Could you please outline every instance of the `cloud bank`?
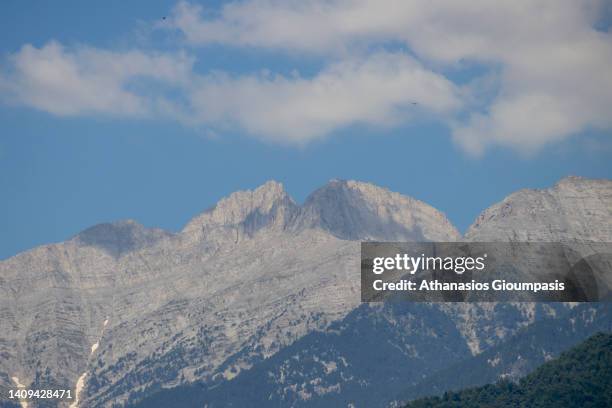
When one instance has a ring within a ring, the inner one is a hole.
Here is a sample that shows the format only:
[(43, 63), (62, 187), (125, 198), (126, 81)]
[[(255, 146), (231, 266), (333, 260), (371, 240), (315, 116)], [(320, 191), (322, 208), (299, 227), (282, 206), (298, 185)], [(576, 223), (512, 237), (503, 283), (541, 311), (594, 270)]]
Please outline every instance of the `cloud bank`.
[(87, 47), (68, 50), (60, 44), (52, 41), (39, 49), (27, 44), (18, 52), (9, 57), (9, 68), (3, 72), (0, 78), (0, 90), (7, 101), (14, 104), (21, 104), (61, 116), (102, 113), (123, 116), (148, 116), (154, 113), (157, 97), (143, 94), (134, 89), (130, 89), (130, 84), (138, 78), (145, 78), (167, 86), (185, 85), (192, 71), (193, 60), (183, 54), (171, 55), (148, 55), (140, 51), (116, 52)]
[[(469, 153), (480, 154), (493, 144), (530, 152), (593, 128), (607, 130), (612, 129), (612, 74), (612, 33), (596, 29), (604, 3), (593, 0), (491, 1), (479, 0), (434, 1), (358, 0), (316, 0), (290, 1), (248, 0), (228, 3), (216, 12), (188, 2), (178, 2), (167, 21), (156, 26), (170, 35), (179, 34), (181, 41), (175, 53), (119, 52), (88, 47), (68, 48), (52, 41), (39, 49), (27, 44), (8, 57), (0, 74), (0, 91), (4, 100), (60, 115), (99, 114), (144, 117), (163, 117), (214, 129), (236, 128), (263, 139), (300, 144), (327, 136), (349, 125), (397, 126), (422, 116), (445, 122), (451, 130), (453, 139)], [(279, 53), (293, 57), (298, 70), (301, 55), (311, 55), (325, 62), (319, 72), (309, 76), (256, 73), (236, 76), (221, 72), (198, 72), (194, 67), (198, 58), (204, 58), (211, 45)], [(472, 72), (471, 80), (460, 84), (453, 74), (462, 70)]]

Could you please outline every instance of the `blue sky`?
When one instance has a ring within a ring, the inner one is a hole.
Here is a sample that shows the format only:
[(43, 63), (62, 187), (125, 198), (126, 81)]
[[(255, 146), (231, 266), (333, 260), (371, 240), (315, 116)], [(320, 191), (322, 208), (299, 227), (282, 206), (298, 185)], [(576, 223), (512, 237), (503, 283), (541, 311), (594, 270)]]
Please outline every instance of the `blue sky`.
[(444, 212), (463, 231), (482, 210), (517, 189), (548, 187), (567, 174), (612, 179), (611, 117), (612, 89), (608, 73), (612, 59), (608, 11), (593, 2), (550, 2), (547, 24), (530, 20), (533, 10), (508, 4), (491, 10), (476, 0), (431, 7), (420, 1), (409, 2), (410, 8), (377, 2), (282, 2), (207, 3), (204, 9), (194, 3), (113, 1), (94, 6), (76, 2), (51, 3), (10, 1), (4, 5), (0, 25), (0, 183), (0, 259), (37, 245), (63, 240), (96, 223), (131, 218), (148, 225), (177, 231), (192, 217), (234, 190), (253, 188), (272, 178), (281, 182), (298, 202), (332, 178), (366, 180), (422, 200)]

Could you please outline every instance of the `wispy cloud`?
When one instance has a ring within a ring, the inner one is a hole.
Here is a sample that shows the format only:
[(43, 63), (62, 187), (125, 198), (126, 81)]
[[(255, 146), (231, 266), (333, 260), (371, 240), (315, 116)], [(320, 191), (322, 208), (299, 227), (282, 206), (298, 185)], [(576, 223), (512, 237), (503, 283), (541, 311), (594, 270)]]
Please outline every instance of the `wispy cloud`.
[(0, 75), (0, 87), (5, 101), (15, 104), (21, 104), (62, 116), (89, 114), (104, 114), (124, 116), (148, 116), (157, 111), (154, 106), (158, 95), (148, 96), (133, 88), (135, 81), (145, 79), (156, 81), (165, 86), (184, 86), (192, 73), (193, 59), (180, 52), (175, 55), (147, 54), (139, 51), (115, 52), (89, 47), (79, 47), (75, 49), (69, 49), (56, 42), (51, 42), (40, 48), (25, 45), (9, 58), (9, 68)]
[[(177, 120), (190, 125), (225, 128), (238, 128), (263, 139), (299, 144), (327, 135), (335, 130), (354, 123), (390, 125), (407, 120), (412, 113), (425, 111), (437, 115), (448, 115), (461, 104), (456, 87), (444, 77), (427, 70), (411, 57), (401, 53), (377, 53), (362, 59), (351, 59), (331, 64), (313, 77), (306, 78), (295, 75), (288, 77), (264, 73), (233, 77), (221, 72), (198, 74), (193, 70), (193, 59), (180, 53), (175, 55), (151, 55), (136, 51), (114, 52), (92, 48), (68, 49), (53, 41), (39, 49), (28, 44), (11, 57), (11, 69), (0, 86), (11, 101), (62, 116), (92, 114), (145, 117), (158, 116)], [(174, 92), (163, 92), (170, 87)]]
[(502, 144), (525, 150), (534, 150), (549, 142), (566, 138), (589, 127), (611, 128), (612, 118), (607, 107), (612, 106), (612, 77), (608, 74), (612, 63), (612, 35), (594, 29), (602, 2), (565, 0), (494, 2), (482, 0), (446, 1), (415, 0), (411, 1), (382, 0), (372, 1), (287, 1), (254, 0), (226, 5), (217, 17), (203, 18), (201, 7), (183, 1), (175, 8), (170, 26), (181, 31), (189, 43), (196, 45), (219, 43), (228, 45), (270, 48), (293, 52), (297, 50), (325, 55), (360, 52), (369, 45), (390, 41), (403, 42), (429, 67), (453, 67), (466, 61), (495, 65), (501, 73), (497, 97), (476, 112), (468, 113), (469, 120), (453, 124), (455, 140), (470, 152), (479, 153), (489, 144)]
[(273, 75), (246, 76), (234, 78), (224, 75), (210, 75), (203, 78), (193, 90), (191, 97), (196, 121), (231, 126), (235, 124), (258, 136), (284, 142), (302, 143), (328, 134), (347, 125), (358, 123), (378, 125), (393, 125), (407, 120), (416, 113), (427, 112), (444, 117), (462, 106), (456, 87), (442, 76), (426, 70), (414, 59), (402, 53), (377, 53), (364, 59), (348, 60), (332, 64), (312, 78), (288, 77)]
[[(315, 54), (324, 61), (323, 69), (309, 77), (254, 73), (240, 76), (194, 71), (195, 57), (179, 50), (175, 55), (138, 51), (118, 52), (86, 47), (68, 49), (54, 42), (39, 49), (28, 45), (9, 57), (8, 69), (0, 73), (0, 92), (11, 101), (60, 115), (99, 113), (148, 117), (158, 115), (212, 128), (236, 127), (258, 137), (288, 143), (301, 143), (329, 135), (340, 128), (353, 124), (393, 126), (425, 113), (447, 123), (456, 142), (471, 154), (482, 154), (489, 145), (501, 145), (524, 151), (534, 151), (552, 142), (576, 135), (588, 128), (612, 129), (612, 77), (608, 72), (612, 62), (612, 34), (595, 29), (601, 4), (597, 0), (561, 0), (494, 2), (483, 0), (442, 1), (346, 0), (275, 1), (267, 0), (250, 0), (228, 3), (215, 13), (189, 2), (179, 2), (167, 20), (157, 27), (182, 34), (183, 42), (177, 49), (186, 48), (194, 56), (211, 44), (239, 48), (272, 49), (285, 54)], [(482, 77), (460, 87), (445, 74), (466, 64), (478, 64), (495, 71), (494, 91), (482, 99)], [(155, 86), (138, 86), (142, 80), (155, 82)], [(400, 50), (389, 50), (387, 44), (401, 44)]]

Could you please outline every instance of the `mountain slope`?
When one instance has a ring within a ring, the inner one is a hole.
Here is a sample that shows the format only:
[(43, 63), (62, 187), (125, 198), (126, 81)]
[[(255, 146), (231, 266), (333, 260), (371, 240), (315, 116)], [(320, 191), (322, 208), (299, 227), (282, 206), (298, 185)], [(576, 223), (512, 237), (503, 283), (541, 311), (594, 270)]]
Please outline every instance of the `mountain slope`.
[(249, 370), (242, 373), (232, 380), (204, 387), (196, 385), (157, 394), (135, 406), (144, 407), (163, 407), (166, 401), (180, 401), (180, 406), (193, 407), (205, 405), (211, 407), (306, 406), (346, 406), (350, 403), (359, 402), (359, 406), (371, 406), (381, 401), (388, 390), (403, 383), (404, 379), (432, 371), (445, 365), (447, 360), (469, 352), (454, 324), (448, 316), (430, 305), (398, 303), (376, 306), (362, 305), (338, 322), (331, 324), (325, 332), (310, 333)]
[(429, 375), (419, 383), (409, 387), (401, 393), (397, 399), (405, 401), (419, 397), (435, 395), (440, 395), (445, 392), (492, 383), (501, 379), (516, 381), (547, 361), (584, 340), (588, 336), (598, 332), (612, 332), (612, 303), (585, 303), (577, 305), (559, 316), (556, 314), (564, 309), (551, 310), (549, 315), (527, 326), (505, 341), (477, 355), (447, 366), (440, 370)]
[(490, 242), (528, 241), (541, 242), (562, 242), (578, 240), (589, 240), (597, 242), (612, 242), (612, 184), (611, 180), (588, 179), (577, 177), (568, 177), (561, 180), (551, 188), (539, 190), (526, 189), (511, 194), (500, 202), (493, 205), (481, 213), (465, 234), (465, 239), (471, 241)]
[(295, 223), (295, 229), (319, 227), (342, 239), (360, 241), (364, 240), (377, 241), (454, 241), (460, 239), (460, 234), (444, 215), (430, 206), (420, 201), (371, 184), (352, 181), (333, 180), (326, 185), (312, 193), (307, 199), (301, 212)]
[[(386, 303), (380, 307), (362, 305), (337, 324), (332, 324), (325, 333), (312, 333), (232, 379), (221, 383), (197, 385), (157, 394), (139, 406), (154, 406), (161, 401), (185, 397), (184, 405), (207, 403), (211, 406), (256, 406), (261, 405), (331, 407), (350, 404), (357, 406), (381, 406), (391, 396), (399, 394), (411, 399), (431, 386), (457, 388), (458, 381), (474, 379), (476, 385), (493, 381), (503, 375), (522, 376), (538, 364), (598, 330), (605, 330), (611, 315), (605, 305), (596, 306), (586, 305), (574, 309), (566, 304), (451, 304), (397, 306)], [(606, 231), (612, 220), (601, 215), (612, 207), (608, 191), (612, 183), (571, 178), (559, 182), (552, 190), (573, 186), (572, 200), (561, 199), (569, 215), (571, 202), (578, 200), (581, 206), (591, 209), (573, 218), (571, 236), (574, 240), (595, 241), (601, 239), (600, 232), (587, 228), (592, 223), (599, 223), (599, 230)], [(500, 226), (500, 239), (490, 236), (500, 222), (498, 217), (483, 218), (472, 228), (468, 238), (481, 240), (509, 240), (522, 234), (533, 239), (570, 239), (553, 230), (550, 225), (568, 223), (566, 214), (556, 218), (555, 211), (533, 221), (531, 212), (515, 209), (511, 215), (513, 222)], [(518, 201), (526, 208), (537, 208), (540, 202), (552, 193), (545, 191), (531, 191)], [(339, 195), (332, 202), (341, 202), (346, 195), (340, 186), (333, 186), (332, 191), (316, 192), (314, 196)], [(340, 214), (334, 228), (344, 231), (346, 215)], [(382, 355), (393, 356), (394, 362), (391, 366), (386, 359), (375, 360), (380, 350), (385, 350)], [(454, 369), (454, 365), (466, 368), (474, 376), (466, 376)], [(496, 214), (503, 204), (497, 204), (483, 214)], [(352, 352), (353, 339), (358, 339), (360, 352)], [(554, 334), (560, 340), (551, 345), (550, 336)], [(413, 389), (406, 393), (406, 382), (412, 383)], [(410, 330), (416, 322), (420, 322), (417, 330)], [(438, 376), (447, 381), (432, 382)], [(352, 218), (365, 218), (353, 212)], [(575, 187), (584, 182), (585, 188)], [(564, 198), (568, 193), (556, 194)], [(439, 354), (430, 355), (433, 349)], [(487, 359), (498, 364), (488, 364)], [(377, 351), (374, 344), (381, 345)], [(507, 215), (501, 218), (505, 223)]]
[(564, 353), (558, 358), (543, 365), (517, 383), (507, 382), (456, 392), (447, 393), (442, 397), (436, 397), (410, 402), (405, 408), (420, 408), (489, 407), (493, 406), (501, 408), (523, 406), (546, 408), (555, 408), (560, 406), (570, 408), (607, 407), (612, 406), (612, 334), (599, 333), (579, 345)]
[[(261, 406), (328, 407), (345, 406), (368, 407), (383, 406), (385, 402), (405, 388), (407, 382), (415, 385), (428, 376), (443, 370), (453, 363), (458, 363), (472, 355), (469, 341), (461, 330), (465, 324), (462, 315), (467, 311), (480, 318), (473, 328), (479, 337), (495, 343), (517, 331), (533, 319), (542, 320), (551, 313), (561, 313), (566, 309), (561, 305), (551, 305), (522, 308), (518, 305), (503, 304), (493, 305), (429, 304), (423, 303), (389, 302), (384, 304), (361, 305), (340, 321), (331, 324), (325, 332), (310, 333), (249, 370), (240, 373), (236, 378), (216, 384), (188, 386), (158, 393), (135, 406), (140, 407), (163, 407), (165, 401), (180, 401), (181, 406), (229, 406), (254, 407)], [(506, 334), (488, 332), (493, 325), (498, 332), (502, 327)]]
[[(359, 305), (359, 240), (422, 240), (453, 241), (461, 238), (443, 214), (424, 203), (367, 183), (335, 180), (313, 193), (302, 206), (295, 203), (278, 183), (269, 182), (255, 190), (234, 193), (188, 223), (180, 233), (172, 234), (124, 222), (96, 226), (65, 242), (40, 247), (0, 262), (0, 387), (14, 386), (13, 376), (30, 388), (74, 388), (78, 378), (83, 380), (81, 407), (139, 402), (161, 390), (195, 384), (197, 395), (215, 405), (245, 402), (233, 399), (236, 393), (251, 388), (250, 401), (273, 401), (282, 405), (331, 406), (363, 400), (375, 405), (424, 380), (422, 375), (432, 373), (503, 344), (526, 327), (550, 316), (565, 316), (571, 305), (497, 304)], [(561, 239), (612, 241), (610, 181), (566, 179), (552, 189), (511, 197), (512, 209), (496, 204), (468, 232), (468, 240)], [(541, 206), (549, 197), (556, 206)], [(384, 374), (391, 370), (391, 381), (384, 382)], [(592, 317), (584, 314), (580, 323)]]
[[(253, 191), (234, 193), (188, 223), (177, 235), (148, 229), (129, 221), (92, 227), (66, 242), (38, 247), (0, 263), (0, 387), (13, 387), (12, 377), (29, 386), (74, 389), (78, 378), (84, 378), (83, 404), (107, 405), (160, 388), (198, 380), (208, 382), (231, 377), (316, 329), (324, 329), (331, 322), (340, 319), (359, 304), (359, 244), (342, 238), (347, 231), (321, 221), (326, 219), (308, 204), (302, 207), (294, 203), (279, 183), (269, 182)], [(350, 232), (355, 239), (384, 238), (414, 240), (414, 231), (421, 231), (419, 238), (451, 240), (459, 236), (455, 228), (437, 211), (422, 203), (365, 183), (335, 181), (323, 189), (341, 189), (348, 194), (341, 204), (313, 198), (307, 202), (318, 202), (321, 213), (332, 207), (347, 214), (362, 206), (368, 217), (368, 230), (361, 227)], [(398, 210), (416, 215), (389, 222), (391, 214)]]

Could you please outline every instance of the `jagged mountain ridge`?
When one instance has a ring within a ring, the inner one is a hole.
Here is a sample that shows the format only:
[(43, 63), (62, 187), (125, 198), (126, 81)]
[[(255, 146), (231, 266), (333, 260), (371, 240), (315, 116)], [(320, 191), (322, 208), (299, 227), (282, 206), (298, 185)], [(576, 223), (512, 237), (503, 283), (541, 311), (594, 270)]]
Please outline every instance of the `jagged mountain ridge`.
[[(151, 394), (158, 386), (169, 387), (193, 381), (228, 381), (311, 332), (321, 330), (346, 316), (359, 303), (358, 240), (457, 240), (461, 236), (442, 214), (425, 204), (370, 184), (335, 180), (313, 193), (302, 206), (297, 205), (278, 183), (270, 182), (253, 191), (235, 193), (194, 219), (177, 235), (148, 229), (129, 221), (92, 227), (65, 243), (44, 246), (0, 262), (1, 291), (0, 314), (4, 337), (0, 339), (0, 352), (4, 358), (0, 366), (0, 384), (11, 384), (11, 375), (28, 384), (53, 384), (71, 389), (83, 372), (88, 374), (83, 404), (107, 405), (134, 396)], [(498, 327), (492, 324), (500, 314), (477, 305), (447, 305), (440, 309), (456, 323), (458, 333), (456, 349), (479, 353), (537, 318), (528, 309), (513, 309), (506, 324)], [(608, 225), (610, 181), (585, 181), (587, 188), (578, 191), (590, 209), (573, 218), (584, 225), (600, 223), (604, 234)], [(471, 229), (467, 239), (478, 239), (477, 231), (488, 231), (485, 224), (498, 221), (492, 216)], [(574, 239), (602, 239), (602, 234), (588, 234), (588, 230), (577, 228), (572, 231)], [(532, 228), (538, 223), (519, 221), (533, 230), (529, 238), (555, 228)], [(512, 215), (524, 217), (522, 210), (514, 209)], [(517, 236), (505, 234), (502, 239), (513, 239)], [(94, 353), (91, 348), (98, 340), (99, 346)], [(390, 325), (399, 320), (391, 314)], [(102, 330), (104, 320), (109, 319), (108, 327)], [(551, 194), (545, 190), (529, 194)], [(565, 218), (576, 214), (566, 210)]]
[[(359, 216), (373, 228), (370, 234), (352, 231), (346, 223), (336, 226), (317, 221), (331, 218), (339, 206), (313, 196), (303, 207), (296, 205), (279, 183), (269, 182), (254, 191), (234, 193), (188, 223), (184, 230), (176, 234), (147, 229), (131, 221), (95, 226), (63, 243), (42, 246), (0, 262), (2, 300), (0, 304), (2, 335), (0, 342), (0, 383), (5, 387), (13, 385), (13, 376), (24, 384), (74, 389), (77, 379), (86, 374), (86, 388), (83, 393), (84, 403), (109, 404), (150, 388), (217, 376), (230, 378), (237, 372), (270, 355), (313, 329), (321, 329), (350, 311), (359, 303), (358, 244), (340, 237), (363, 235), (363, 239), (383, 238), (387, 227), (392, 239), (454, 240), (460, 235), (442, 214), (425, 204), (375, 186), (354, 182), (334, 181), (321, 189), (326, 195), (343, 194), (350, 196), (343, 202), (362, 209)], [(221, 367), (235, 352), (249, 349), (229, 367)], [(414, 215), (405, 221), (392, 217), (399, 209)], [(154, 378), (160, 367), (167, 368), (165, 376)], [(180, 361), (169, 363), (178, 354)], [(94, 352), (92, 346), (97, 341), (99, 345)], [(421, 225), (422, 220), (434, 225)]]
[(351, 240), (402, 239), (456, 239), (461, 235), (444, 215), (430, 206), (422, 202), (371, 184), (353, 181), (334, 180), (310, 194), (303, 206), (298, 206), (295, 202), (285, 191), (280, 183), (272, 181), (253, 191), (243, 191), (235, 193), (220, 201), (216, 206), (191, 220), (181, 233), (202, 236), (219, 228), (225, 231), (232, 228), (239, 229), (235, 235), (228, 234), (229, 239), (239, 240), (243, 236), (251, 237), (261, 229), (268, 228), (296, 233), (306, 229), (322, 229), (341, 239)]
[[(242, 373), (231, 381), (184, 388), (157, 394), (143, 402), (139, 407), (157, 407), (168, 401), (180, 401), (185, 406), (259, 406), (264, 405), (318, 407), (353, 406), (381, 406), (393, 395), (406, 398), (405, 388), (410, 385), (414, 387), (407, 395), (413, 397), (423, 390), (441, 390), (435, 380), (448, 368), (451, 380), (471, 379), (461, 375), (461, 366), (474, 374), (473, 385), (494, 380), (498, 375), (510, 375), (515, 378), (525, 374), (544, 359), (558, 354), (561, 344), (573, 344), (595, 330), (608, 330), (610, 311), (605, 305), (595, 309), (587, 304), (573, 311), (570, 304), (454, 304), (436, 304), (426, 313), (419, 304), (399, 308), (391, 304), (384, 304), (381, 308), (362, 305), (324, 332), (308, 334), (265, 361)], [(601, 232), (608, 229), (612, 220), (611, 182), (570, 178), (560, 182), (550, 189), (522, 191), (519, 196), (535, 197), (536, 204), (547, 198), (556, 216), (534, 217), (531, 209), (540, 205), (518, 200), (527, 210), (515, 205), (511, 210), (504, 204), (508, 201), (516, 202), (516, 194), (482, 213), (500, 216), (479, 217), (466, 238), (477, 241), (508, 241), (520, 239), (522, 234), (532, 240), (549, 242), (558, 240), (609, 241)], [(571, 212), (567, 203), (568, 190), (577, 190), (581, 195), (573, 194), (589, 211)], [(505, 223), (498, 238), (490, 233), (496, 228), (487, 225), (506, 221), (511, 215), (516, 231), (511, 230), (512, 223)], [(516, 349), (515, 344), (529, 345), (522, 353)], [(599, 223), (597, 229), (583, 228), (595, 222)], [(550, 336), (555, 336), (560, 343), (550, 344)], [(571, 225), (574, 230), (562, 229), (557, 225)], [(412, 335), (409, 328), (416, 326), (420, 328)], [(437, 354), (423, 359), (434, 348)], [(448, 380), (440, 383), (453, 387), (454, 383)], [(455, 330), (445, 329), (449, 323)], [(492, 355), (491, 364), (485, 361)], [(453, 371), (453, 364), (460, 368)], [(587, 186), (580, 188), (582, 181)]]

